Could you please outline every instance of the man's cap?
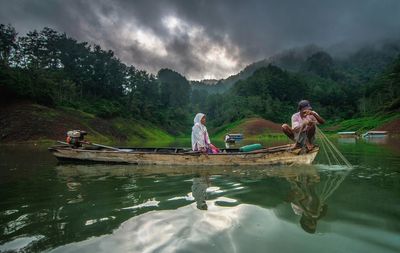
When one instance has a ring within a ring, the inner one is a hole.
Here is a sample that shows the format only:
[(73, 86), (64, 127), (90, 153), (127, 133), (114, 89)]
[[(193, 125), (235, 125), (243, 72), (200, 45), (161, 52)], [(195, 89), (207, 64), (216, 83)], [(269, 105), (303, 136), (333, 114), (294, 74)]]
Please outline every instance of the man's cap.
[(298, 111), (300, 111), (304, 109), (306, 109), (311, 110), (312, 108), (309, 101), (307, 100), (301, 100), (298, 104)]
[(300, 224), (303, 230), (307, 232), (312, 234), (315, 233), (317, 224), (317, 219), (310, 217), (307, 216), (303, 214), (300, 220)]

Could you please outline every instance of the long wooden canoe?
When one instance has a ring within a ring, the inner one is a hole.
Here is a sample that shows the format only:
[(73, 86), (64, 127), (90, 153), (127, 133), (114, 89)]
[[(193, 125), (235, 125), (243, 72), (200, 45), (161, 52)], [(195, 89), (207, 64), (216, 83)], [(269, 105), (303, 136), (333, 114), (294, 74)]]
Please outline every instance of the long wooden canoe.
[(300, 149), (292, 150), (290, 145), (286, 145), (274, 147), (248, 152), (240, 152), (239, 149), (221, 149), (222, 152), (217, 154), (206, 154), (195, 152), (182, 148), (122, 148), (118, 150), (113, 150), (100, 148), (98, 149), (72, 148), (66, 145), (57, 145), (49, 148), (49, 151), (58, 159), (62, 161), (93, 162), (118, 163), (138, 164), (143, 165), (147, 164), (160, 165), (200, 165), (204, 166), (239, 165), (272, 165), (311, 164), (319, 151), (318, 146), (309, 152), (301, 155)]

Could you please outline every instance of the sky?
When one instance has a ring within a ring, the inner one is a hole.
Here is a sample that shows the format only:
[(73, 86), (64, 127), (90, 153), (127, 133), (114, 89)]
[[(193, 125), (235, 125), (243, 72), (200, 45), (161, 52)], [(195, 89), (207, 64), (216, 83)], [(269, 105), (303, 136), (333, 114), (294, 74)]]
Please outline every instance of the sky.
[(114, 51), (116, 56), (124, 63), (155, 74), (162, 68), (172, 69), (184, 75), (191, 80), (226, 78), (237, 73), (249, 64), (266, 58), (287, 49), (314, 44), (324, 48), (347, 43), (360, 43), (400, 37), (400, 0), (156, 0), (0, 0), (0, 23), (13, 25), (21, 36), (30, 31), (50, 27), (78, 40), (100, 45), (104, 49)]

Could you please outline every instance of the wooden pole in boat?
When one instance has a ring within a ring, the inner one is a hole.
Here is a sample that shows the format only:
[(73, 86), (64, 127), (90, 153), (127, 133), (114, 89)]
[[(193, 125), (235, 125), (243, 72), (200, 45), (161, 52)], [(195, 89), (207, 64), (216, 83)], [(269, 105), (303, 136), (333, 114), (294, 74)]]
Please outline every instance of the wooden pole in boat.
[[(110, 149), (117, 151), (121, 151), (120, 149), (113, 147), (100, 144), (88, 142), (84, 142), (84, 144), (88, 144), (91, 145), (105, 148)], [(71, 145), (66, 142), (58, 141), (57, 141), (58, 143), (70, 146)]]
[(113, 147), (99, 144), (93, 143), (87, 143), (95, 146), (97, 146), (110, 149), (117, 151), (122, 151), (120, 149)]

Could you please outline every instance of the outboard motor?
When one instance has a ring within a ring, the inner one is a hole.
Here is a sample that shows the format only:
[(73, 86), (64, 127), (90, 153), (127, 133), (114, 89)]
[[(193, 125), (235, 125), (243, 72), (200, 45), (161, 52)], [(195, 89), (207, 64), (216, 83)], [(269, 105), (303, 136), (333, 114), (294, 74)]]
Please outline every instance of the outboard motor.
[(66, 142), (74, 148), (78, 148), (82, 146), (82, 143), (84, 143), (84, 136), (87, 135), (87, 132), (82, 130), (70, 130), (72, 131), (68, 131), (67, 134)]

